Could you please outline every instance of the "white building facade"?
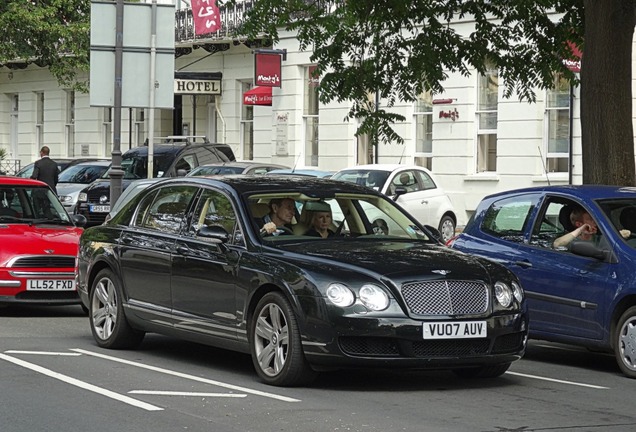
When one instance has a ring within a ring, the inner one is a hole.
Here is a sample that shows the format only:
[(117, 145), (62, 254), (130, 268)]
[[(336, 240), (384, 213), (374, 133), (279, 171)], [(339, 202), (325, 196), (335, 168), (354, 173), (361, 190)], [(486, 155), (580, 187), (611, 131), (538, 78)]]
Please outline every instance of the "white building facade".
[[(505, 99), (495, 69), (483, 76), (475, 72), (467, 77), (450, 73), (443, 94), (421, 95), (417, 103), (398, 103), (392, 110), (405, 116), (406, 122), (394, 125), (397, 133), (404, 138), (404, 144), (379, 144), (376, 155), (367, 138), (356, 138), (357, 122), (344, 120), (350, 105), (341, 103), (320, 104), (317, 98), (319, 84), (311, 74), (310, 52), (299, 52), (297, 39), (291, 34), (281, 34), (281, 41), (273, 49), (286, 51), (286, 59), (282, 63), (282, 86), (273, 88), (271, 105), (245, 105), (243, 94), (254, 86), (254, 48), (261, 46), (218, 36), (203, 40), (177, 36), (175, 73), (214, 74), (220, 82), (220, 94), (187, 93), (176, 95), (174, 109), (155, 110), (153, 136), (184, 135), (206, 135), (210, 140), (230, 144), (238, 159), (272, 162), (292, 166), (335, 170), (369, 162), (415, 164), (431, 169), (440, 184), (450, 195), (457, 212), (459, 226), (465, 224), (481, 199), (491, 193), (515, 188), (551, 184), (581, 183), (581, 143), (578, 88), (571, 88), (567, 82), (556, 80), (554, 90), (537, 91), (537, 103), (520, 102), (517, 98)], [(7, 150), (9, 160), (24, 165), (37, 159), (39, 147), (49, 145), (52, 157), (110, 156), (113, 140), (113, 109), (90, 106), (89, 95), (62, 88), (46, 69), (30, 64), (10, 64), (0, 68), (0, 146)], [(142, 145), (149, 134), (148, 109), (126, 108), (122, 110), (121, 150)], [(468, 28), (473, 24), (467, 21), (456, 24)]]

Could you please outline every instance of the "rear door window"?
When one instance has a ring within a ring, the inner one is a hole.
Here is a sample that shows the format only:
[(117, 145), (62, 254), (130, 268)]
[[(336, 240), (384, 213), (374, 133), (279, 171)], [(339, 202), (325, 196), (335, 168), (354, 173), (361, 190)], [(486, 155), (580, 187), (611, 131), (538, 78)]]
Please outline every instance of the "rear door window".
[(530, 222), (530, 218), (536, 207), (538, 200), (538, 195), (522, 195), (510, 198), (494, 202), (487, 210), (481, 225), (481, 230), (487, 233), (505, 240), (517, 243), (523, 242), (525, 232)]

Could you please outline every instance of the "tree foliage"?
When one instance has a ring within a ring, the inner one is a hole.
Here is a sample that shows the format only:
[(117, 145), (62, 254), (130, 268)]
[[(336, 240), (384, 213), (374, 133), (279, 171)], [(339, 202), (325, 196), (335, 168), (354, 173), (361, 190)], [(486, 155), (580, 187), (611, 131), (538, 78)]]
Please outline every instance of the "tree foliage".
[[(484, 72), (487, 62), (494, 63), (498, 69), (505, 97), (516, 97), (533, 103), (536, 99), (536, 90), (553, 86), (555, 72), (561, 72), (576, 85), (579, 79), (563, 65), (563, 58), (574, 59), (568, 40), (585, 50), (584, 42), (597, 38), (596, 34), (586, 31), (585, 20), (595, 18), (585, 13), (585, 3), (594, 3), (595, 13), (605, 10), (616, 20), (629, 21), (633, 0), (387, 0), (365, 1), (336, 0), (331, 2), (304, 0), (258, 0), (240, 31), (250, 37), (263, 33), (269, 34), (275, 42), (280, 40), (280, 31), (296, 32), (301, 50), (312, 50), (311, 60), (317, 64), (321, 76), (320, 95), (321, 102), (350, 101), (350, 108), (347, 119), (358, 118), (362, 123), (357, 133), (377, 133), (382, 142), (403, 142), (390, 125), (406, 119), (390, 110), (398, 100), (411, 102), (426, 89), (440, 94), (449, 73), (470, 74), (472, 70)], [(620, 180), (608, 170), (593, 178), (584, 174), (584, 182), (633, 184), (635, 180), (633, 172), (634, 151), (631, 137), (631, 156), (626, 153), (628, 147), (623, 137), (622, 153), (624, 169), (631, 163), (631, 174), (625, 170)], [(589, 149), (602, 145), (613, 146), (613, 136), (584, 132), (590, 125), (583, 123), (583, 165), (595, 170)], [(610, 84), (616, 90), (631, 98), (631, 68), (626, 82), (623, 69), (621, 79)], [(584, 66), (588, 71), (587, 78), (599, 73), (595, 58), (584, 55)], [(379, 110), (369, 101), (368, 93), (378, 91), (384, 104)], [(606, 131), (629, 127), (627, 134), (631, 134), (631, 123), (619, 125), (611, 121), (601, 129)], [(617, 47), (602, 46), (615, 56)], [(619, 54), (631, 59), (631, 48)], [(631, 105), (628, 109), (631, 119)]]
[(90, 40), (90, 0), (1, 0), (0, 5), (0, 27), (2, 31), (0, 38), (0, 64), (6, 65), (11, 62), (32, 63), (42, 67), (47, 67), (60, 84), (80, 89), (86, 89), (85, 84), (78, 80), (79, 73), (89, 69)]

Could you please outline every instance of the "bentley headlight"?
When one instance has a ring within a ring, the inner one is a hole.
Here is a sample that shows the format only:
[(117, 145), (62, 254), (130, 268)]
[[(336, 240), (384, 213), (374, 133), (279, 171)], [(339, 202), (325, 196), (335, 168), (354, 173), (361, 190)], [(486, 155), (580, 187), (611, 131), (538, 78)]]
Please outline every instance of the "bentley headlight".
[(58, 197), (62, 203), (71, 202), (72, 200), (72, 196), (62, 195)]
[(355, 301), (355, 297), (353, 293), (349, 288), (342, 284), (334, 283), (329, 286), (326, 291), (327, 297), (334, 305), (342, 307), (347, 307), (352, 305)]
[(509, 286), (502, 282), (499, 281), (494, 284), (495, 296), (500, 305), (506, 308), (510, 306), (512, 302), (512, 298), (513, 294)]
[(513, 281), (511, 284), (512, 286), (513, 294), (516, 300), (520, 303), (522, 302), (523, 298), (523, 290), (519, 284)]
[(83, 192), (80, 192), (78, 196), (78, 201), (81, 202), (86, 202), (87, 200), (87, 193)]
[(386, 309), (389, 305), (389, 299), (385, 291), (379, 287), (374, 285), (368, 284), (362, 286), (359, 292), (359, 296), (362, 303), (369, 309), (376, 311), (380, 311)]

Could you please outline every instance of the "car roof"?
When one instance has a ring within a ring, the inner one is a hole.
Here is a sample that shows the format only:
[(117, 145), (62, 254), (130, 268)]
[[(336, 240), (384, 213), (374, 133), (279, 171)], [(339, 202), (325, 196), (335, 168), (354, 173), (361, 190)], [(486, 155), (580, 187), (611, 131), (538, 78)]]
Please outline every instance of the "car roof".
[(604, 185), (556, 185), (554, 186), (532, 187), (531, 188), (515, 189), (492, 194), (484, 198), (489, 200), (494, 198), (527, 193), (551, 193), (568, 195), (582, 199), (592, 199), (615, 198), (628, 197), (628, 194), (636, 194), (636, 187)]
[(73, 166), (106, 166), (106, 167), (110, 166), (111, 162), (110, 160), (95, 160), (91, 161), (87, 161), (78, 163)]
[(11, 176), (0, 176), (0, 185), (9, 186), (40, 186), (47, 185), (43, 182), (38, 180), (28, 178)]
[(229, 166), (246, 168), (253, 166), (264, 166), (273, 167), (288, 168), (282, 165), (281, 165), (264, 162), (248, 161), (231, 161), (227, 162), (223, 162), (209, 163), (198, 166), (197, 168), (204, 167)]
[[(219, 143), (193, 143), (178, 142), (174, 143), (155, 143), (153, 146), (153, 154), (175, 154), (189, 148), (203, 148), (226, 147), (231, 147), (227, 144)], [(145, 146), (134, 147), (126, 151), (122, 156), (126, 156), (132, 154), (147, 155), (148, 151), (148, 146), (144, 145)]]
[(264, 174), (269, 176), (276, 175), (291, 175), (302, 176), (323, 177), (327, 177), (331, 176), (336, 172), (330, 171), (314, 169), (298, 169), (289, 168), (285, 169), (276, 169)]
[(362, 170), (388, 171), (393, 172), (391, 171), (410, 169), (415, 169), (430, 172), (430, 171), (423, 167), (415, 165), (393, 164), (367, 164), (363, 165), (357, 165), (352, 167), (348, 167), (338, 171), (339, 172), (345, 171)]
[(239, 174), (237, 175), (225, 175), (213, 177), (179, 177), (166, 179), (166, 183), (188, 182), (203, 185), (208, 184), (220, 186), (226, 185), (235, 190), (240, 194), (256, 194), (261, 193), (294, 191), (317, 197), (328, 196), (334, 193), (360, 193), (368, 195), (384, 196), (375, 190), (352, 183), (316, 177), (274, 176), (254, 176)]

